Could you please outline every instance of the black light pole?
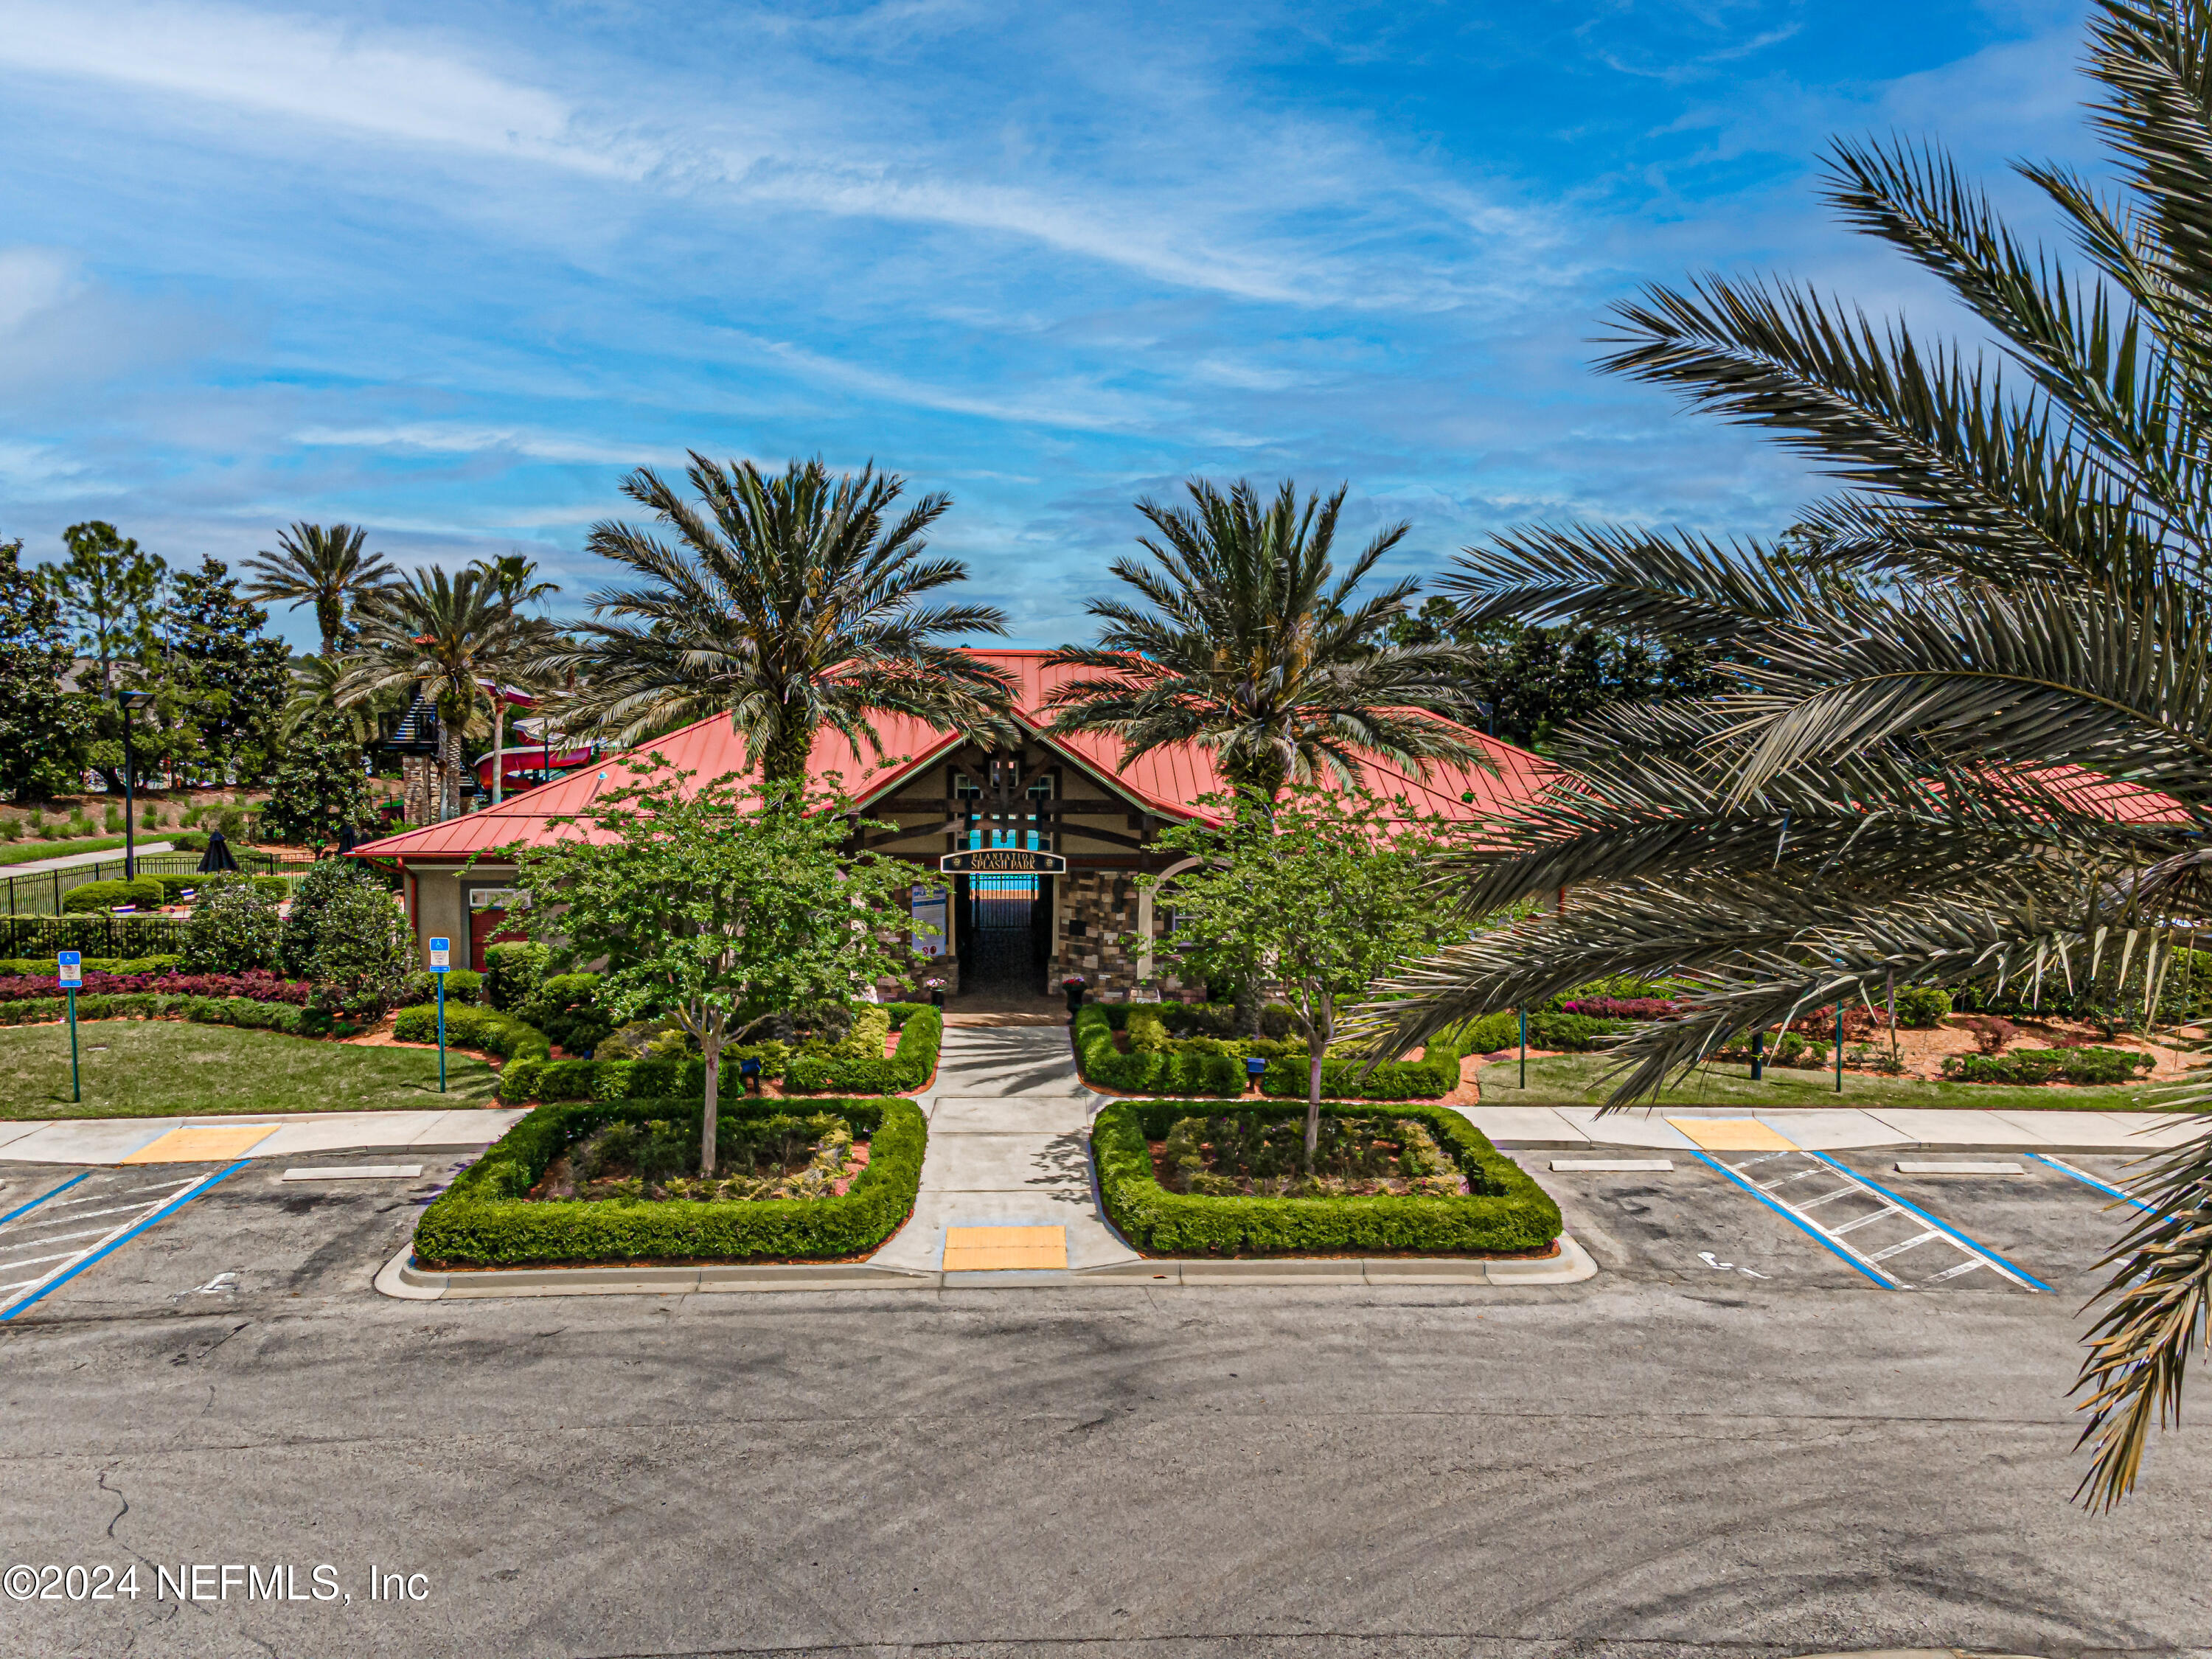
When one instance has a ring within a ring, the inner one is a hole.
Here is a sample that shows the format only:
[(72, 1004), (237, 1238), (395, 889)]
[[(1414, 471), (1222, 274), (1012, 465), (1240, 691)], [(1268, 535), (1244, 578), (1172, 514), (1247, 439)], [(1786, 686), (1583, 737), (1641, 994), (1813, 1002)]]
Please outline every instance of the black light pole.
[(121, 714), (124, 756), (124, 777), (126, 798), (125, 826), (125, 881), (135, 880), (135, 761), (131, 741), (131, 716), (134, 711), (153, 702), (153, 694), (144, 691), (118, 690), (117, 696)]

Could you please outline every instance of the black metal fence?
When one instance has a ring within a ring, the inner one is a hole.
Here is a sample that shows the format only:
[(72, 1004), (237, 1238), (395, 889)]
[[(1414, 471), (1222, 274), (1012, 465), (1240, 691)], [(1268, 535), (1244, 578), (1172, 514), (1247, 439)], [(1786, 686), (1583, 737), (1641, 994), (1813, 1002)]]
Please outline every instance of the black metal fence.
[[(63, 914), (64, 896), (75, 887), (95, 881), (120, 879), (125, 862), (120, 857), (26, 874), (0, 877), (0, 917), (58, 916)], [(312, 866), (312, 860), (288, 860), (267, 853), (244, 851), (234, 854), (240, 871), (251, 874), (301, 873)], [(142, 854), (136, 860), (139, 872), (148, 874), (188, 874), (198, 871), (201, 854), (187, 852)]]
[(185, 918), (162, 916), (121, 916), (102, 912), (65, 916), (0, 916), (0, 958), (52, 958), (58, 950), (76, 950), (87, 957), (131, 958), (184, 952), (188, 921)]

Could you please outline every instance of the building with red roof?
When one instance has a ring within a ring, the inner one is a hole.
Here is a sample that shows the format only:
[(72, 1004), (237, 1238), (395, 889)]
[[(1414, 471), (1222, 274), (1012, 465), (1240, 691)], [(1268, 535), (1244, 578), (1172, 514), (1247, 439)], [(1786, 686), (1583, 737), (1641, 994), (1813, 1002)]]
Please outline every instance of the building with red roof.
[[(919, 939), (951, 988), (1032, 994), (1074, 973), (1106, 997), (1126, 996), (1151, 969), (1145, 942), (1157, 937), (1163, 920), (1133, 875), (1171, 873), (1182, 855), (1158, 844), (1158, 831), (1175, 822), (1219, 820), (1210, 798), (1227, 793), (1209, 752), (1192, 744), (1155, 750), (1123, 765), (1120, 741), (1100, 734), (1053, 732), (1046, 701), (1054, 688), (1083, 671), (1048, 666), (1045, 651), (989, 650), (973, 653), (1012, 676), (1018, 745), (995, 750), (906, 716), (877, 717), (882, 755), (855, 757), (844, 737), (824, 727), (810, 757), (810, 783), (842, 791), (866, 816), (896, 827), (866, 832), (866, 847), (917, 865), (913, 913), (938, 933)], [(417, 939), (453, 938), (455, 964), (481, 968), (486, 945), (514, 934), (515, 866), (502, 850), (586, 833), (586, 826), (551, 823), (582, 811), (600, 794), (653, 775), (660, 764), (707, 779), (744, 769), (744, 742), (720, 714), (497, 805), (356, 848), (352, 855), (396, 864)], [(1556, 775), (1546, 762), (1510, 744), (1472, 732), (1495, 767), (1431, 765), (1424, 775), (1370, 762), (1368, 785), (1380, 795), (1407, 797), (1417, 812), (1468, 822), (1534, 799)]]

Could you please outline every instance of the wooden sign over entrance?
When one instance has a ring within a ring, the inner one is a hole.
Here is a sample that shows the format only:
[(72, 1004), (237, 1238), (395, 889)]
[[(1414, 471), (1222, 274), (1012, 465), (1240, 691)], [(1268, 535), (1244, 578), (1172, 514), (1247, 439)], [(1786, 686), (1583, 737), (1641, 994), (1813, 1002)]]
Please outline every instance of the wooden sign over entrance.
[(953, 873), (1034, 874), (1066, 873), (1067, 867), (1066, 857), (1049, 852), (1001, 848), (963, 850), (941, 855), (938, 866), (941, 872)]

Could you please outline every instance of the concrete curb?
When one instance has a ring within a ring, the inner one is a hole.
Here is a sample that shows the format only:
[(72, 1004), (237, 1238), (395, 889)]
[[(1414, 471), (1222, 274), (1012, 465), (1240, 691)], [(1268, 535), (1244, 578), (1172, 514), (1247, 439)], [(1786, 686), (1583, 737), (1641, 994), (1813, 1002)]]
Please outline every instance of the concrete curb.
[(878, 1267), (866, 1262), (438, 1271), (416, 1267), (410, 1245), (401, 1249), (374, 1277), (374, 1289), (388, 1297), (416, 1301), (579, 1295), (679, 1295), (788, 1291), (884, 1291), (1134, 1286), (1149, 1288), (1445, 1285), (1508, 1288), (1576, 1284), (1596, 1276), (1598, 1265), (1571, 1236), (1560, 1236), (1559, 1257), (1545, 1260), (1415, 1258), (1225, 1261), (1139, 1260), (1094, 1268), (1060, 1272), (916, 1272)]

